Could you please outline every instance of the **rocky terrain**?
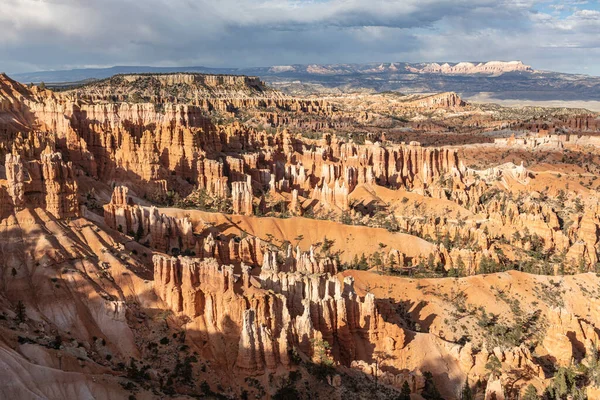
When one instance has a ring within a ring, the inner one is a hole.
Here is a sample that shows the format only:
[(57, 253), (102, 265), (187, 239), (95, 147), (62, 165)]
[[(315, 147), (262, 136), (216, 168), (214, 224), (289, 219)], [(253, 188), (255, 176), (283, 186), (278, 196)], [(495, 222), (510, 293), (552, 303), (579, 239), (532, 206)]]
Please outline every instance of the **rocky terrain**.
[[(599, 328), (600, 275), (600, 120), (597, 114), (581, 109), (513, 108), (472, 104), (453, 92), (409, 94), (389, 93), (335, 93), (298, 97), (279, 92), (255, 77), (177, 73), (119, 75), (67, 90), (53, 91), (0, 76), (0, 332), (0, 397), (19, 399), (300, 398), (371, 399), (567, 399), (600, 398)], [(497, 65), (468, 67), (491, 73)]]

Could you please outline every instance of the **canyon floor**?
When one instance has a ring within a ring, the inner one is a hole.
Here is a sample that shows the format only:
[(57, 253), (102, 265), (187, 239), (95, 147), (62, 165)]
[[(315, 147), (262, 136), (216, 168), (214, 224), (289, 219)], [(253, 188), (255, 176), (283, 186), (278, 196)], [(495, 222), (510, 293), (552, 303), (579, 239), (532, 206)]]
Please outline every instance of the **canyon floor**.
[(413, 94), (343, 92), (292, 97), (268, 86), (255, 77), (176, 73), (119, 75), (62, 90), (22, 84), (0, 75), (0, 254), (0, 398), (21, 399), (449, 399), (600, 399), (600, 180), (600, 116), (595, 112), (579, 108), (512, 107), (464, 101), (454, 92)]

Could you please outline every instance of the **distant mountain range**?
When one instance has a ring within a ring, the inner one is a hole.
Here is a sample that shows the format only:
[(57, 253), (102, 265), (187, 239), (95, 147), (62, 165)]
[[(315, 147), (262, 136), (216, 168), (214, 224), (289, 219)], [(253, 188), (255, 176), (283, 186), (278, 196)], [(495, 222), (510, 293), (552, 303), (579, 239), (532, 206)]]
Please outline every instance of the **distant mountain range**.
[(600, 101), (600, 77), (535, 70), (519, 61), (492, 61), (486, 62), (436, 63), (405, 63), (329, 64), (292, 65), (248, 68), (166, 67), (132, 66), (117, 66), (109, 68), (94, 68), (12, 74), (12, 78), (24, 83), (35, 83), (60, 84), (102, 79), (118, 74), (192, 72), (197, 73), (247, 75), (258, 76), (267, 83), (285, 92), (296, 94), (304, 94), (313, 92), (392, 91), (411, 93), (454, 91), (466, 98), (483, 97), (493, 100), (558, 101)]

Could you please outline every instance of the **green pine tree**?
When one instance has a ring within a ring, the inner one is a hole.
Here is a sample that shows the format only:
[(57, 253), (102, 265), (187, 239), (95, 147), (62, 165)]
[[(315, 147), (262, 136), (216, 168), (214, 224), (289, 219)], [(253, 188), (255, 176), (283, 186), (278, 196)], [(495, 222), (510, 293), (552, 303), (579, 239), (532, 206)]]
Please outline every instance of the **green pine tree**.
[(404, 382), (401, 389), (401, 393), (397, 400), (409, 400), (412, 398), (410, 397), (411, 391), (409, 385), (407, 381), (404, 381)]
[(474, 397), (470, 386), (468, 380), (467, 378), (461, 392), (461, 400), (473, 400)]
[(464, 262), (461, 255), (459, 253), (458, 259), (457, 257), (456, 267), (458, 274), (458, 276), (466, 276), (466, 270)]
[(19, 300), (16, 306), (15, 311), (17, 321), (21, 323), (25, 321), (26, 319), (26, 309), (24, 303), (20, 300)]
[(486, 370), (491, 373), (495, 377), (500, 376), (500, 375), (502, 371), (502, 365), (498, 357), (492, 354), (488, 359), (488, 361), (485, 366)]
[(452, 243), (450, 237), (449, 232), (446, 232), (446, 235), (445, 233), (443, 241), (444, 247), (448, 250), (450, 250)]
[(361, 270), (367, 270), (368, 268), (368, 262), (366, 257), (364, 253), (361, 256), (358, 266), (358, 269)]
[(354, 258), (353, 259), (351, 264), (350, 269), (360, 269), (359, 266), (359, 260), (357, 255), (355, 254)]
[(378, 252), (374, 252), (371, 258), (372, 263), (376, 268), (379, 272), (383, 264), (382, 258), (380, 253)]
[(443, 400), (434, 382), (432, 373), (428, 371), (424, 371), (423, 375), (425, 379), (424, 387), (421, 394), (422, 397), (427, 400)]
[(529, 384), (526, 389), (523, 395), (522, 400), (537, 400), (539, 399), (537, 391), (535, 387), (531, 384)]

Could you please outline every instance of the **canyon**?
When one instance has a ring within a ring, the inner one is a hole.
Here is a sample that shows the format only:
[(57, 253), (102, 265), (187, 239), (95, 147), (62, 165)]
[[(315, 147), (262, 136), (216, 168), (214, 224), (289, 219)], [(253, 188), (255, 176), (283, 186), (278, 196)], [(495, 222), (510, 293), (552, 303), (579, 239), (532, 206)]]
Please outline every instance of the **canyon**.
[[(288, 398), (395, 399), (409, 391), (412, 399), (459, 399), (466, 390), (478, 399), (516, 399), (533, 390), (540, 395), (593, 399), (600, 390), (598, 346), (600, 327), (600, 205), (600, 116), (580, 109), (516, 108), (471, 104), (455, 92), (417, 93), (341, 93), (294, 95), (283, 93), (253, 76), (178, 73), (118, 75), (61, 90), (23, 84), (0, 74), (0, 332), (0, 397), (23, 399)], [(428, 65), (414, 73), (531, 72), (522, 63), (461, 65)]]

